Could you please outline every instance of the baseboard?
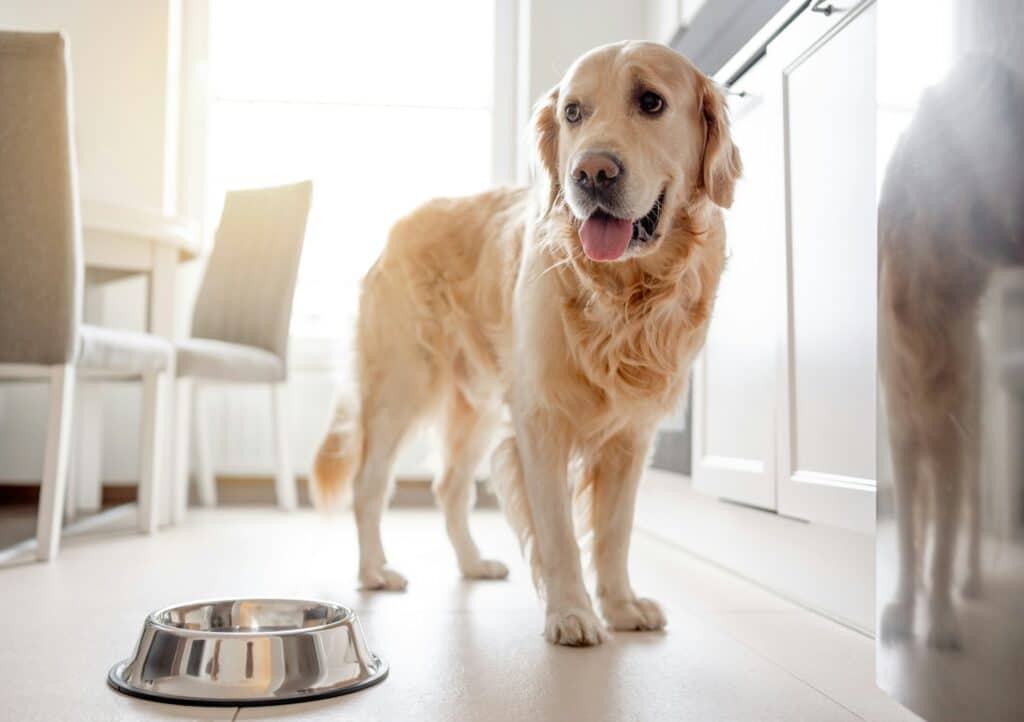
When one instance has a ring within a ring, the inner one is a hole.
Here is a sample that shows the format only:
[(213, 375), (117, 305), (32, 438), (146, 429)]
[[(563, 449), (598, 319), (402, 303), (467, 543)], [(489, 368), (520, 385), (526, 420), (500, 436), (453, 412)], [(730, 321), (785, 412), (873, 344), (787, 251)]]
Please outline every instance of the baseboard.
[[(217, 477), (219, 499), (222, 503), (233, 504), (271, 504), (275, 502), (273, 488), (273, 479), (269, 477), (251, 476), (221, 476)], [(413, 508), (433, 507), (435, 503), (430, 480), (425, 478), (403, 478), (397, 480), (390, 505), (394, 507)], [(477, 506), (481, 508), (497, 508), (497, 500), (483, 482), (477, 482)], [(300, 505), (309, 505), (308, 478), (298, 477), (298, 481)]]
[(39, 483), (21, 482), (5, 482), (0, 487), (0, 506), (11, 506), (34, 505), (38, 504), (39, 498)]
[[(39, 482), (5, 482), (0, 485), (0, 507), (38, 505), (40, 486)], [(136, 502), (137, 498), (137, 487), (133, 485), (103, 484), (102, 489), (101, 502), (104, 507), (107, 507)]]
[[(227, 505), (271, 505), (275, 503), (273, 484), (274, 480), (268, 476), (217, 476), (218, 502)], [(422, 478), (407, 478), (397, 480), (391, 505), (397, 507), (432, 507), (434, 503), (430, 480)], [(39, 500), (39, 482), (6, 482), (0, 485), (0, 506), (14, 506), (37, 505)], [(106, 507), (137, 501), (137, 485), (104, 483), (102, 487), (102, 505)], [(497, 499), (481, 481), (477, 483), (477, 506), (481, 508), (497, 508)], [(297, 477), (300, 506), (310, 506), (307, 477)], [(195, 490), (194, 485), (190, 492), (195, 502)]]

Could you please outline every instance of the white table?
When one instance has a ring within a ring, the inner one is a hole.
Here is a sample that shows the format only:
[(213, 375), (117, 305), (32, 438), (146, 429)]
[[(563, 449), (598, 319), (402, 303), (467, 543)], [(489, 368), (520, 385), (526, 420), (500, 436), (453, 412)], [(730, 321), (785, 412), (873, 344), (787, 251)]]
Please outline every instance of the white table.
[[(132, 275), (148, 275), (146, 331), (174, 341), (177, 303), (176, 290), (176, 274), (179, 263), (197, 257), (201, 249), (197, 223), (165, 215), (157, 211), (119, 206), (98, 202), (82, 201), (82, 211), (84, 258), (87, 274), (86, 321), (102, 324), (102, 318), (90, 318), (88, 298), (102, 283)], [(81, 511), (97, 511), (101, 503), (103, 426), (102, 396), (99, 384), (81, 384), (76, 395), (75, 424), (72, 464), (72, 488), (66, 508), (70, 517)], [(162, 446), (164, 475), (162, 482), (166, 492), (161, 507), (161, 523), (168, 523), (171, 506), (170, 438)], [(163, 429), (172, 430), (173, 395), (168, 388), (163, 397), (168, 416), (164, 421)]]

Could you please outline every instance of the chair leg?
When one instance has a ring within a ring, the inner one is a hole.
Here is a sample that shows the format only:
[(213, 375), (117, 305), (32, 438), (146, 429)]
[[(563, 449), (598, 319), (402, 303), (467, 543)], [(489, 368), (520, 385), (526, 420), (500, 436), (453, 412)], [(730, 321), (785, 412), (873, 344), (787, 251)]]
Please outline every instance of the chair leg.
[(56, 556), (59, 546), (62, 515), (67, 482), (75, 379), (75, 369), (72, 364), (53, 367), (50, 378), (49, 405), (46, 446), (37, 525), (37, 559), (41, 561), (51, 560)]
[(276, 468), (275, 489), (278, 507), (284, 510), (290, 511), (296, 509), (297, 503), (296, 481), (292, 470), (289, 452), (288, 435), (288, 402), (287, 383), (274, 383), (271, 388), (273, 433), (275, 441), (276, 457)]
[(190, 441), (192, 430), (192, 420), (193, 380), (189, 378), (181, 378), (176, 381), (176, 395), (174, 411), (175, 434), (174, 465), (173, 481), (174, 489), (171, 513), (171, 524), (179, 524), (185, 519), (188, 502), (190, 467)]
[(204, 507), (215, 507), (217, 503), (217, 490), (210, 445), (208, 403), (202, 388), (197, 385), (193, 393), (195, 439), (196, 447), (198, 492), (200, 504)]
[(142, 376), (142, 416), (140, 464), (140, 479), (138, 491), (138, 528), (141, 533), (152, 533), (158, 528), (159, 510), (162, 496), (163, 458), (163, 422), (164, 374), (148, 373)]

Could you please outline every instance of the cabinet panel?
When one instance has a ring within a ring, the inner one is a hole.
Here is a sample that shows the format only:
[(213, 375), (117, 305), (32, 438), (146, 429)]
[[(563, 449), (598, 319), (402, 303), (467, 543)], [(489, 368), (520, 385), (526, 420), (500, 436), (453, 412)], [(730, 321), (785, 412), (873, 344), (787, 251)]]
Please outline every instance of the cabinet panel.
[(736, 204), (726, 215), (729, 254), (707, 343), (694, 377), (694, 482), (700, 490), (826, 525), (866, 532), (874, 529), (876, 405), (875, 56), (875, 7), (870, 0), (832, 14), (805, 12), (771, 42), (764, 57), (736, 84), (746, 97), (731, 99), (734, 137), (744, 158), (744, 178), (737, 187)]
[(767, 57), (747, 73), (730, 96), (733, 138), (743, 156), (744, 174), (737, 186), (735, 207), (726, 213), (728, 261), (721, 283), (705, 349), (695, 374), (694, 477), (696, 487), (711, 494), (770, 509), (775, 509), (774, 396), (778, 299), (782, 291), (782, 239), (783, 221), (780, 84), (777, 65), (773, 71)]
[(876, 335), (875, 122), (875, 8), (869, 3), (845, 19), (829, 34), (809, 48), (789, 45), (795, 61), (782, 73), (786, 155), (788, 283), (780, 382), (778, 509), (783, 514), (864, 531), (874, 529)]

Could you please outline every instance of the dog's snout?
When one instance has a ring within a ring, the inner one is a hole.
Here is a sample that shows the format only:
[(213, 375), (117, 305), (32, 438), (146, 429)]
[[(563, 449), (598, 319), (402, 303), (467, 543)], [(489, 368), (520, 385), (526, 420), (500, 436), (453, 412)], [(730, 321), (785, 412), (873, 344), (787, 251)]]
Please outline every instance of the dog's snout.
[(619, 159), (610, 153), (600, 152), (586, 152), (577, 156), (572, 167), (572, 176), (576, 184), (581, 188), (591, 194), (610, 190), (625, 172)]

